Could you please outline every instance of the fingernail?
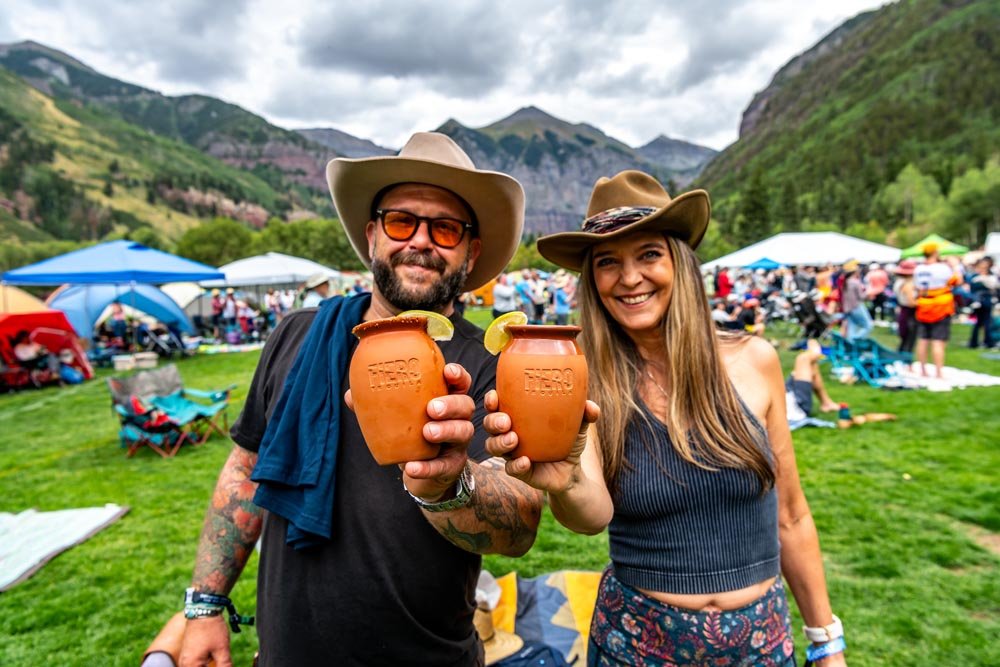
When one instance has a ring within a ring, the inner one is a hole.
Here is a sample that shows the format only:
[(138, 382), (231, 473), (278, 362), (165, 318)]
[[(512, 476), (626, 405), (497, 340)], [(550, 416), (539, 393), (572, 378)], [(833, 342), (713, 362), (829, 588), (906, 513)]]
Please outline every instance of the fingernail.
[(432, 437), (436, 438), (440, 435), (441, 431), (440, 427), (435, 424), (428, 424), (428, 431)]
[(443, 401), (437, 400), (431, 400), (431, 408), (435, 415), (439, 415), (443, 413), (445, 409), (445, 405)]

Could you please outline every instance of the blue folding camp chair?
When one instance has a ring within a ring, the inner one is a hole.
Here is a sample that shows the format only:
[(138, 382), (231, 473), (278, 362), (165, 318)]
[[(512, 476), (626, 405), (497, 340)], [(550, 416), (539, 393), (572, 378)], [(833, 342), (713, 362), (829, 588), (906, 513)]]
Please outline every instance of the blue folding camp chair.
[(108, 382), (115, 404), (119, 405), (127, 402), (129, 397), (135, 396), (164, 413), (185, 431), (188, 441), (195, 445), (203, 444), (214, 431), (226, 438), (228, 434), (228, 415), (229, 395), (235, 385), (210, 391), (185, 388), (177, 368), (173, 363), (160, 368), (139, 372), (129, 377), (109, 378)]
[(147, 446), (165, 458), (173, 457), (181, 446), (188, 438), (187, 433), (164, 413), (143, 403), (138, 397), (132, 396), (123, 403), (115, 403), (114, 408), (119, 417), (120, 423), (119, 437), (122, 447), (126, 449), (126, 457), (131, 459), (142, 446)]
[(838, 333), (831, 332), (830, 336), (832, 344), (828, 355), (835, 373), (838, 369), (849, 368), (858, 378), (875, 387), (882, 387), (888, 379), (896, 376), (895, 362), (911, 363), (912, 355), (889, 350), (870, 338), (864, 338), (849, 340)]

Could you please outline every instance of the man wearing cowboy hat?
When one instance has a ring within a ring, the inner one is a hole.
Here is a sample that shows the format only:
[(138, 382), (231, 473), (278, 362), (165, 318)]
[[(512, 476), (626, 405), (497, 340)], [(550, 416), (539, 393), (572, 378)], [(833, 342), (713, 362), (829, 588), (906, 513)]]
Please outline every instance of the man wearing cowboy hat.
[[(502, 461), (489, 461), (484, 446), (482, 396), (495, 385), (496, 361), (482, 347), (483, 332), (452, 313), (456, 295), (487, 283), (504, 268), (518, 245), (525, 213), (521, 184), (506, 174), (477, 170), (466, 154), (446, 135), (418, 132), (395, 157), (331, 160), (326, 173), (333, 199), (352, 246), (374, 275), (373, 293), (326, 299), (318, 309), (303, 309), (285, 318), (264, 349), (244, 409), (231, 431), (236, 445), (220, 476), (199, 547), (195, 573), (185, 609), (189, 619), (181, 665), (229, 664), (228, 629), (217, 607), (234, 584), (263, 526), (257, 607), (261, 665), (317, 664), (481, 665), (484, 653), (473, 624), (475, 586), (483, 553), (523, 554), (533, 543), (541, 508), (541, 494), (504, 474)], [(349, 331), (362, 320), (390, 317), (409, 309), (431, 310), (450, 317), (455, 329), (453, 340), (438, 343), (447, 362), (444, 375), (450, 394), (430, 401), (424, 438), (444, 445), (438, 458), (380, 468), (370, 455), (350, 406), (346, 368), (357, 341)]]

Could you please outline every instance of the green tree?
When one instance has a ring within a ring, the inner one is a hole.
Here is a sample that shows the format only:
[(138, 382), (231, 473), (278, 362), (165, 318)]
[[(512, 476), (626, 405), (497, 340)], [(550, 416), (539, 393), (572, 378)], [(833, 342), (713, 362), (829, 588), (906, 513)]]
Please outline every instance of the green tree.
[(252, 255), (253, 232), (243, 224), (231, 219), (218, 217), (209, 222), (187, 230), (177, 243), (177, 254), (215, 267)]
[(704, 237), (699, 245), (697, 249), (697, 255), (702, 262), (712, 261), (717, 258), (730, 253), (736, 250), (738, 246), (730, 241), (724, 236), (721, 224), (714, 219), (712, 219), (709, 224)]
[(985, 164), (982, 169), (970, 169), (953, 181), (948, 200), (948, 214), (943, 230), (950, 238), (976, 246), (981, 245), (990, 231), (1000, 229), (1000, 159), (995, 158)]
[(779, 194), (777, 206), (774, 217), (781, 225), (782, 231), (793, 232), (800, 231), (801, 227), (801, 219), (796, 189), (794, 183), (790, 180), (785, 180), (782, 185)]
[(522, 242), (518, 247), (514, 255), (508, 264), (508, 270), (512, 270), (526, 268), (534, 268), (546, 271), (555, 271), (558, 267), (543, 257), (538, 251), (534, 240)]
[(903, 225), (910, 226), (942, 222), (946, 213), (946, 202), (941, 193), (941, 189), (934, 177), (923, 174), (914, 164), (908, 164), (900, 172), (894, 181), (882, 188), (876, 198), (879, 207), (888, 217), (885, 221), (892, 227)]
[(772, 227), (769, 215), (769, 195), (762, 168), (755, 168), (742, 191), (739, 214), (742, 219), (739, 228), (740, 242), (745, 243), (750, 243), (762, 240), (770, 236)]
[(253, 244), (254, 254), (262, 254), (270, 251), (279, 252), (312, 260), (339, 270), (359, 270), (364, 268), (349, 241), (339, 221), (335, 219), (315, 218), (292, 222), (285, 222), (278, 219), (271, 219), (265, 227), (255, 236)]

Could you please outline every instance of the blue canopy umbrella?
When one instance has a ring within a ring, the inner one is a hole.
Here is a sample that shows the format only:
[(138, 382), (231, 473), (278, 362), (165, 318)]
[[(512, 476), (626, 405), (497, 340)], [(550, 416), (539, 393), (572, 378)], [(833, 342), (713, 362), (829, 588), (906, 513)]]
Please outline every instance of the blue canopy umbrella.
[(125, 286), (101, 284), (67, 286), (54, 294), (47, 302), (49, 308), (63, 311), (72, 325), (81, 336), (90, 337), (100, 316), (111, 302), (117, 301), (149, 315), (169, 326), (173, 326), (186, 333), (191, 334), (196, 333), (188, 317), (176, 302), (155, 286), (143, 284)]
[(54, 285), (66, 283), (75, 284), (108, 284), (145, 283), (160, 284), (170, 282), (193, 281), (225, 278), (224, 274), (212, 267), (126, 240), (118, 240), (100, 244), (54, 257), (31, 265), (5, 272), (2, 277), (3, 282), (11, 284)]
[(779, 268), (782, 266), (780, 263), (765, 257), (745, 266), (744, 268), (752, 270), (762, 269), (767, 270), (771, 270)]

